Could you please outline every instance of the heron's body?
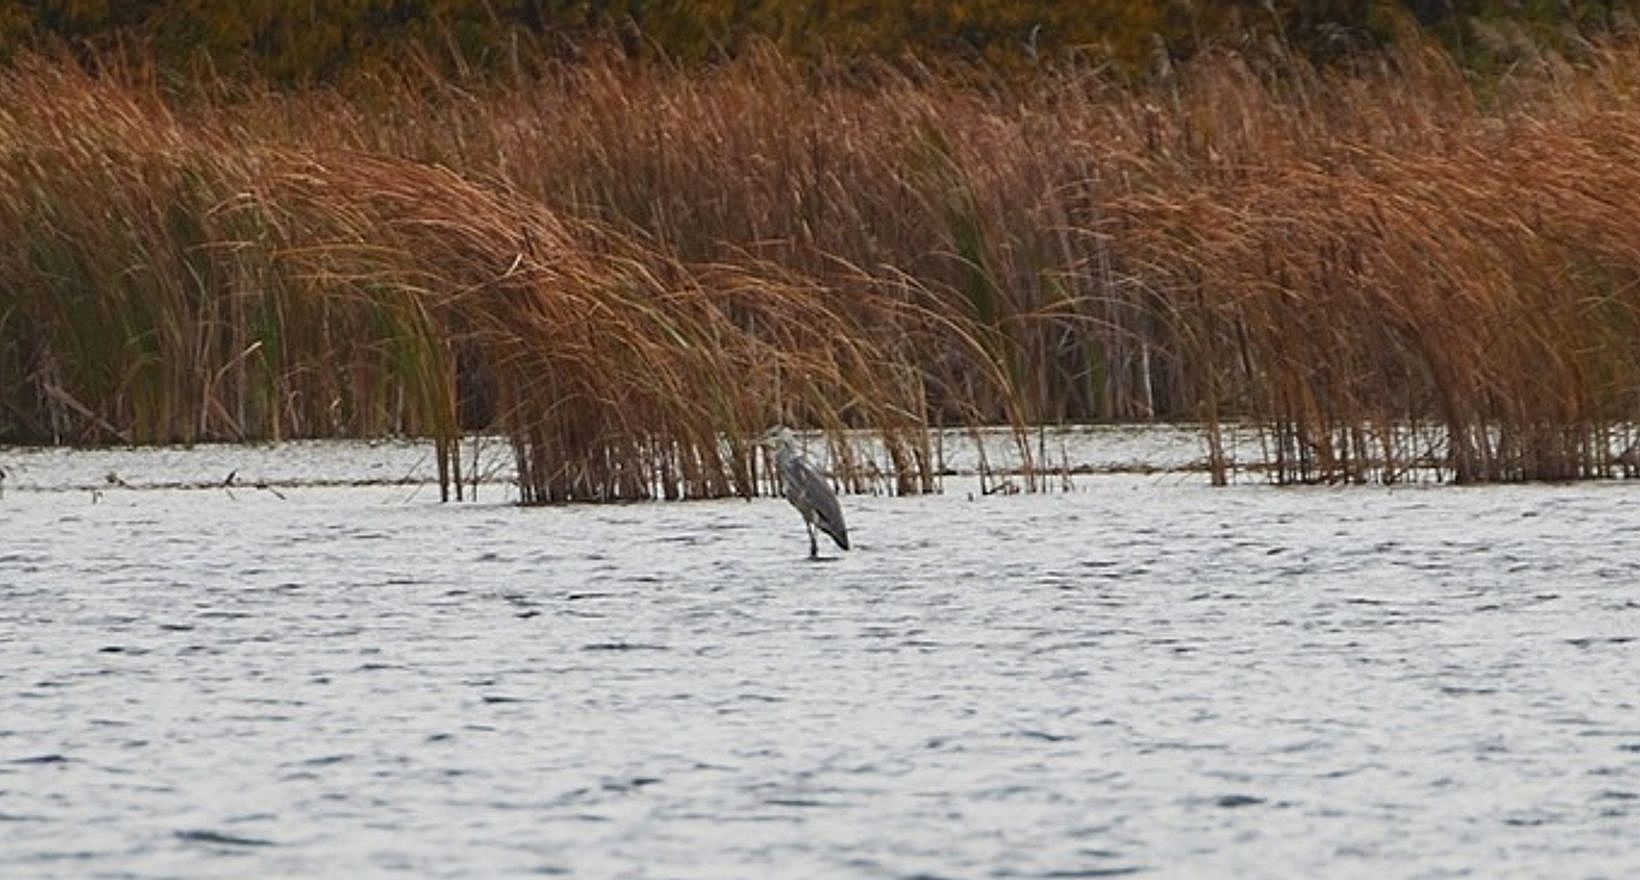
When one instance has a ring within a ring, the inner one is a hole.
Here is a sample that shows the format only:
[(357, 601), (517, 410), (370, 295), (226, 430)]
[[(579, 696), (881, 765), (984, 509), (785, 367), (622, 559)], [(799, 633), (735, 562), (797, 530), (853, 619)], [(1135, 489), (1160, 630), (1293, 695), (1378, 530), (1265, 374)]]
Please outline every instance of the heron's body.
[(841, 549), (846, 550), (850, 547), (846, 524), (836, 495), (828, 481), (798, 453), (791, 432), (783, 427), (776, 427), (764, 439), (774, 448), (776, 465), (785, 497), (802, 515), (809, 533), (811, 558), (818, 558), (818, 545), (816, 529), (830, 536)]

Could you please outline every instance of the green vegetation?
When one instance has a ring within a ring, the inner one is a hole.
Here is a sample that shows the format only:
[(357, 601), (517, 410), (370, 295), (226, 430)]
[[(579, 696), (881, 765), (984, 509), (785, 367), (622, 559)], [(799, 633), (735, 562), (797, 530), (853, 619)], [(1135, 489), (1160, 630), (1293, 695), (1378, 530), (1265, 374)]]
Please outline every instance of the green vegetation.
[[(979, 82), (961, 71), (806, 56), (766, 44), (702, 69), (596, 54), (575, 62), (462, 74), (417, 53), (337, 87), (280, 88), (254, 76), (177, 73), (138, 54), (18, 53), (0, 75), (0, 442), (99, 443), (409, 434), (434, 438), (448, 487), (460, 486), (455, 444), (465, 429), (496, 428), (514, 439), (526, 502), (755, 494), (767, 479), (746, 439), (773, 422), (880, 431), (904, 493), (935, 485), (925, 425), (1011, 424), (1027, 457), (1030, 424), (1167, 418), (1205, 423), (1211, 450), (1233, 419), (1262, 430), (1281, 481), (1395, 480), (1426, 464), (1459, 481), (1604, 477), (1635, 468), (1640, 355), (1640, 51), (1587, 45), (1577, 61), (1540, 47), (1504, 74), (1478, 79), (1445, 50), (1410, 39), (1350, 63), (1311, 65), (1283, 43), (1208, 51), (1136, 80), (1077, 62)], [(870, 464), (844, 459), (845, 478), (866, 486)]]

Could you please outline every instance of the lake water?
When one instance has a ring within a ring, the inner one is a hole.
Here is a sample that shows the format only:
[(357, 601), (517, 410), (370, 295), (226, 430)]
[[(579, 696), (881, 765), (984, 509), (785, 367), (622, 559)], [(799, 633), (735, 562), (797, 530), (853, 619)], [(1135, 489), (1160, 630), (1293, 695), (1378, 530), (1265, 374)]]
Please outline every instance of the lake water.
[(0, 877), (402, 877), (893, 878), (1637, 876), (1640, 849), (1640, 483), (1502, 487), (1210, 488), (1200, 473), (1085, 475), (1055, 494), (845, 497), (855, 551), (812, 564), (800, 519), (782, 500), (519, 509), (504, 483), (482, 486), (477, 503), (438, 505), (419, 446), (305, 445), (99, 452), (0, 450), (8, 476), (0, 517)]

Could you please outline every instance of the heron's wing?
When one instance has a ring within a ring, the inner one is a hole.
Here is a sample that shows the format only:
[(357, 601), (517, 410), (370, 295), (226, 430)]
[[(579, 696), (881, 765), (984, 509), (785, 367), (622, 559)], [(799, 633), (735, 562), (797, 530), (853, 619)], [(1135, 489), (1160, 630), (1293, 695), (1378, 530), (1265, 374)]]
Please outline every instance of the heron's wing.
[(847, 529), (838, 499), (831, 486), (821, 474), (801, 458), (794, 458), (789, 473), (784, 475), (790, 482), (788, 486), (788, 495), (795, 505), (810, 512), (816, 525), (827, 534), (843, 549), (849, 549)]

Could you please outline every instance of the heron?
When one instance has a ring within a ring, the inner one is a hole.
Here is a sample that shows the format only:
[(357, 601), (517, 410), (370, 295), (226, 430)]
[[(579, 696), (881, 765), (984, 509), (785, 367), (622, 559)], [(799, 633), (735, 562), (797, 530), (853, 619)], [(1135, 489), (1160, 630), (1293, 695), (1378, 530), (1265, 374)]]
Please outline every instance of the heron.
[(811, 560), (819, 558), (816, 528), (830, 536), (841, 549), (846, 550), (850, 547), (847, 530), (837, 496), (826, 479), (797, 452), (795, 436), (784, 426), (774, 426), (761, 438), (761, 442), (773, 451), (784, 497), (802, 514), (809, 535)]

